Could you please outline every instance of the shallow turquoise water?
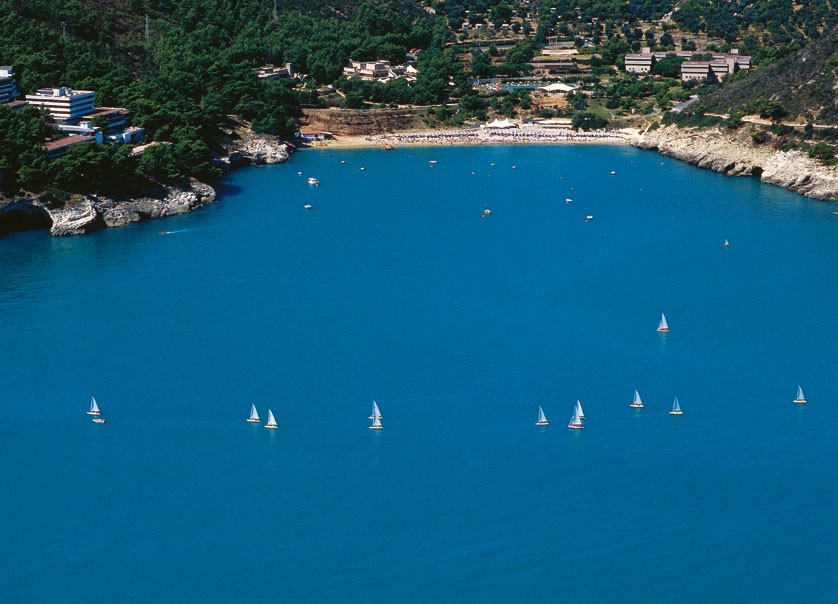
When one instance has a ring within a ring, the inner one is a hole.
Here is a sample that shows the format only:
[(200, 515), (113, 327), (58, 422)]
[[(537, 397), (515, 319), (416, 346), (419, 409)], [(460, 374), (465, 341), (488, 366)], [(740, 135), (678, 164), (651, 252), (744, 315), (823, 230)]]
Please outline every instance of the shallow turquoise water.
[[(190, 215), (74, 238), (54, 239), (39, 231), (0, 237), (0, 514), (4, 564), (0, 566), (0, 600), (11, 602), (548, 602), (826, 602), (838, 599), (835, 546), (838, 537), (836, 445), (838, 298), (838, 208), (747, 179), (730, 179), (632, 148), (591, 146), (515, 147), (299, 152), (288, 164), (234, 173), (220, 203)], [(264, 418), (271, 406), (281, 426), (275, 433), (243, 422), (253, 401)], [(84, 414), (91, 394), (97, 397), (109, 423), (98, 427)], [(578, 397), (588, 418), (583, 432), (565, 428)], [(382, 407), (384, 431), (367, 430), (372, 398)], [(799, 382), (810, 401), (803, 407), (790, 403)], [(638, 412), (627, 407), (637, 387), (647, 406)], [(680, 418), (666, 414), (676, 394), (685, 412)], [(672, 331), (663, 336), (654, 329), (665, 311)], [(533, 426), (540, 403), (552, 425)]]

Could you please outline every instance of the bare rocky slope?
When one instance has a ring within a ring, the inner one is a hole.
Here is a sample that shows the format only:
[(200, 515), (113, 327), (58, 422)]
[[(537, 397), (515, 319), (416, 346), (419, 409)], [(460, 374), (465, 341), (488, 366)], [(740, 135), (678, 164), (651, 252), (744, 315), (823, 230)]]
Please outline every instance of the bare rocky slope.
[(417, 129), (426, 128), (416, 111), (412, 109), (349, 110), (337, 109), (306, 109), (303, 121), (304, 125), (310, 128), (330, 132), (338, 136), (342, 135), (353, 136), (372, 135)]
[(771, 143), (755, 144), (746, 128), (733, 131), (717, 128), (682, 128), (670, 125), (638, 135), (631, 140), (631, 144), (640, 148), (654, 150), (697, 166), (733, 176), (758, 176), (763, 182), (783, 187), (805, 196), (821, 200), (838, 201), (838, 168), (821, 164), (799, 150), (781, 151), (774, 148)]

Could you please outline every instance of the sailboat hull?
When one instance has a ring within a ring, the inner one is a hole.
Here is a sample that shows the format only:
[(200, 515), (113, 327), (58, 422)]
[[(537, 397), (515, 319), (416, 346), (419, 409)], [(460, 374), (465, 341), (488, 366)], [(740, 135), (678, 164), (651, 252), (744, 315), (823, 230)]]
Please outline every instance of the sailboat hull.
[(638, 408), (643, 408), (644, 405), (642, 404), (641, 404), (632, 403), (628, 405), (630, 406), (628, 407), (640, 409)]
[(536, 427), (537, 426), (545, 426), (549, 425), (549, 422), (545, 421), (539, 421), (535, 422)]
[(89, 415), (97, 416), (101, 414), (100, 413), (99, 411), (87, 411), (86, 413)]
[(661, 333), (667, 333), (671, 330), (668, 328), (664, 328), (661, 327), (657, 328), (657, 331)]
[(579, 424), (570, 424), (569, 423), (568, 428), (573, 429), (583, 429), (583, 425), (581, 423)]
[(679, 411), (681, 410), (677, 411), (670, 411), (669, 414), (674, 415), (682, 415), (683, 413), (683, 411)]
[(369, 429), (374, 430), (382, 430), (383, 428), (383, 426), (369, 426)]
[(250, 419), (245, 420), (250, 423), (258, 423), (261, 421), (258, 419), (252, 419), (248, 418)]
[(794, 398), (793, 403), (798, 404), (804, 404), (807, 402), (806, 399), (795, 399)]
[(100, 417), (96, 417), (92, 419), (92, 421), (93, 423), (102, 424), (106, 423), (106, 419)]
[(278, 425), (265, 425), (264, 427), (267, 429), (278, 429)]

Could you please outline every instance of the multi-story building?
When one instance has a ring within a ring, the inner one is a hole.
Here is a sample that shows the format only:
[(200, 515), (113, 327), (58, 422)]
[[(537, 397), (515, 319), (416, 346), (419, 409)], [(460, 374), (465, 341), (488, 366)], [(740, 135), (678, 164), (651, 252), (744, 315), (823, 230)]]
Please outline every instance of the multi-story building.
[(711, 61), (685, 61), (681, 66), (681, 81), (684, 82), (695, 80), (707, 79), (711, 81), (722, 81), (728, 76), (739, 70), (750, 70), (750, 56), (740, 55), (737, 53), (714, 53)]
[(63, 87), (50, 89), (40, 89), (36, 94), (26, 95), (26, 99), (30, 105), (42, 107), (47, 110), (52, 118), (58, 123), (75, 118), (80, 118), (94, 111), (95, 105), (95, 91), (74, 90)]
[(656, 60), (656, 56), (650, 53), (642, 53), (638, 54), (625, 54), (625, 68), (628, 73), (639, 73), (646, 74), (650, 73)]
[(15, 100), (19, 96), (13, 67), (9, 66), (0, 66), (0, 103), (8, 103)]
[(686, 61), (681, 64), (681, 81), (683, 82), (705, 80), (711, 78), (710, 62), (704, 61)]
[(384, 60), (378, 60), (380, 61), (368, 62), (351, 61), (351, 65), (343, 68), (344, 75), (347, 77), (359, 76), (363, 79), (368, 79), (381, 78), (389, 76), (391, 71), (390, 61)]

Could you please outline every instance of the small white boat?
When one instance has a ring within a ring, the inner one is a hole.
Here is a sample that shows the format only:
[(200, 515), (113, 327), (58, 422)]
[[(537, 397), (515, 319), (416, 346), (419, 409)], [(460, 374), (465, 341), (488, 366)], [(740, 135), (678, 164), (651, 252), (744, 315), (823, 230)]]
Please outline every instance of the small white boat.
[(305, 204), (304, 207), (304, 209), (308, 210), (312, 209), (312, 205), (310, 204)]
[(594, 216), (592, 215), (587, 215), (585, 221), (588, 222), (593, 220), (594, 218)]
[(270, 408), (268, 411), (268, 419), (264, 427), (270, 429), (278, 429), (278, 426), (274, 416)]
[(662, 333), (666, 333), (670, 331), (665, 315), (662, 313), (661, 315), (661, 319), (658, 326), (657, 331)]
[(793, 399), (793, 403), (799, 404), (803, 404), (807, 402), (803, 392), (801, 386), (798, 386), (797, 393), (794, 400)]
[(347, 162), (345, 160), (340, 160), (342, 161), (339, 163), (344, 164)]
[(518, 168), (516, 167), (518, 166), (514, 165), (511, 167), (513, 171), (514, 170)]
[(363, 166), (359, 168), (359, 171), (365, 171), (365, 166), (364, 168)]
[(489, 165), (491, 166), (489, 167), (494, 167), (495, 165), (494, 161), (493, 163), (492, 161)]
[(612, 170), (610, 173), (611, 175), (615, 175), (616, 173), (617, 172)]
[(92, 420), (93, 423), (102, 424), (106, 423), (106, 419), (101, 417), (94, 417)]
[(319, 180), (318, 179), (313, 177), (309, 177), (307, 181), (309, 185), (316, 186), (320, 185), (319, 184)]
[(574, 429), (582, 429), (583, 427), (582, 420), (579, 416), (579, 410), (577, 406), (574, 406), (574, 410), (573, 415), (568, 425), (569, 428)]
[(566, 204), (569, 204), (573, 202), (572, 198), (566, 198), (565, 200)]
[(674, 399), (673, 405), (671, 410), (668, 414), (675, 415), (679, 415), (683, 414), (683, 410), (682, 412), (677, 396)]
[(548, 422), (541, 406), (539, 406), (538, 416), (538, 420), (535, 423), (535, 425), (540, 426), (545, 426), (549, 425), (549, 422)]
[(297, 174), (298, 176), (302, 176), (303, 174), (303, 172), (302, 171), (298, 171)]
[(254, 404), (251, 405), (250, 415), (248, 419), (245, 421), (252, 423), (259, 423), (260, 419), (256, 408)]
[(376, 401), (374, 400), (371, 414), (368, 419), (374, 419), (376, 414), (378, 414), (379, 419), (383, 419), (383, 415), (381, 415), (379, 408)]
[(629, 405), (630, 407), (635, 408), (641, 408), (644, 406), (641, 398), (637, 389), (636, 391), (635, 389), (633, 401)]
[(584, 420), (585, 416), (582, 408), (581, 403), (578, 399), (576, 405), (577, 412), (579, 416), (580, 419)]
[(427, 163), (429, 163), (429, 167), (433, 168), (438, 162), (436, 161), (438, 160), (431, 160)]
[(381, 421), (381, 417), (377, 407), (374, 402), (373, 413), (373, 423), (369, 428), (373, 430), (379, 430), (383, 429)]
[(727, 248), (730, 247), (729, 241), (726, 238), (724, 241), (723, 247)]
[(88, 415), (92, 415), (96, 416), (100, 415), (100, 410), (96, 401), (95, 397), (91, 397), (90, 406), (89, 410), (86, 412)]
[(483, 217), (487, 217), (491, 215), (492, 213), (492, 211), (487, 208), (483, 210)]

